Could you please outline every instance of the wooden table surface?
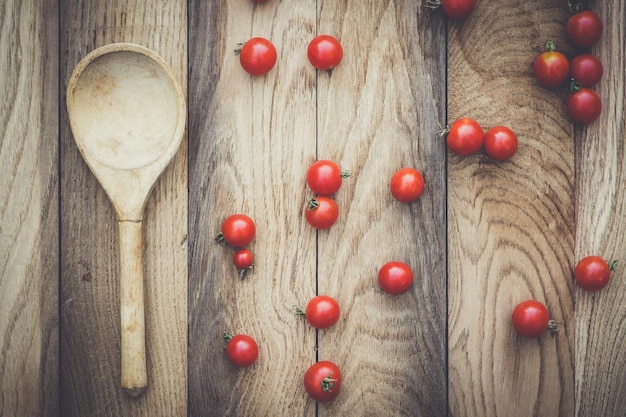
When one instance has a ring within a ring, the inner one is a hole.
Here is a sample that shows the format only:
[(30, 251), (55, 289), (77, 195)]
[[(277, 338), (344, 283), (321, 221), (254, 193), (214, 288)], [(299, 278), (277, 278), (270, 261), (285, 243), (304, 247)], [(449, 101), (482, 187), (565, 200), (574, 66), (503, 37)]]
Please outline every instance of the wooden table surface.
[[(468, 20), (454, 23), (416, 0), (273, 0), (255, 5), (249, 0), (57, 0), (5, 0), (0, 7), (0, 72), (2, 76), (0, 175), (0, 416), (543, 416), (626, 416), (626, 190), (626, 45), (626, 7), (618, 0), (591, 2), (604, 21), (604, 37), (591, 51), (604, 61), (604, 78), (595, 88), (604, 101), (600, 119), (587, 127), (573, 125), (564, 108), (566, 92), (538, 87), (531, 65), (549, 37), (568, 53), (574, 52), (563, 35), (569, 13), (566, 0), (481, 0)], [(126, 398), (120, 387), (119, 264), (116, 217), (108, 198), (83, 161), (72, 139), (65, 104), (65, 88), (75, 64), (95, 47), (122, 41), (143, 44), (164, 57), (179, 78), (188, 97), (188, 130), (179, 153), (157, 183), (149, 199), (144, 217), (144, 264), (149, 388), (139, 399)], [(494, 162), (482, 154), (469, 157), (454, 156), (434, 132), (457, 117), (472, 117), (484, 126), (507, 125), (519, 135), (520, 149), (510, 162)], [(315, 232), (303, 218), (304, 202), (312, 195), (305, 183), (306, 168), (317, 158), (334, 160), (353, 173), (336, 195), (341, 218), (330, 230)], [(240, 211), (256, 220), (256, 270), (241, 281), (231, 263), (232, 249), (213, 243), (223, 218)], [(509, 321), (515, 304), (530, 297), (545, 302), (561, 331), (535, 340), (517, 337)], [(302, 382), (304, 371), (317, 360), (332, 360), (340, 366), (344, 377), (341, 395), (331, 404), (318, 404), (307, 398)], [(252, 77), (243, 71), (232, 49), (252, 36), (264, 36), (275, 43), (280, 59), (266, 76)], [(598, 293), (584, 292), (573, 283), (572, 271), (577, 260), (591, 253), (620, 261), (609, 286)], [(318, 292), (336, 297), (343, 314), (334, 327), (316, 332), (293, 312)], [(306, 59), (307, 42), (321, 32), (337, 36), (345, 47), (343, 63), (331, 72), (316, 72)], [(221, 340), (223, 331), (252, 334), (261, 348), (256, 365), (237, 370), (226, 361)], [(388, 192), (389, 177), (403, 165), (421, 169), (427, 182), (425, 192), (415, 204), (398, 203)], [(378, 267), (390, 260), (405, 261), (416, 273), (414, 288), (400, 297), (383, 294), (376, 282)]]

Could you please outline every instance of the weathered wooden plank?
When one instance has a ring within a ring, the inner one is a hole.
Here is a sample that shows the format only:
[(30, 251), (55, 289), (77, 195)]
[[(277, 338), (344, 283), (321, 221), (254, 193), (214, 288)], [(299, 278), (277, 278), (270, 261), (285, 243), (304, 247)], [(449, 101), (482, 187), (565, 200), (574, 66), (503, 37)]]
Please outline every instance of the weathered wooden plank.
[[(306, 368), (315, 358), (315, 332), (294, 314), (294, 306), (306, 301), (315, 290), (315, 233), (307, 226), (302, 214), (305, 197), (305, 177), (307, 164), (315, 158), (315, 73), (306, 60), (306, 45), (314, 32), (315, 4), (304, 0), (290, 1), (288, 5), (273, 1), (256, 5), (248, 0), (224, 2), (190, 1), (190, 83), (192, 87), (189, 99), (190, 154), (189, 367), (189, 414), (195, 416), (236, 416), (315, 415), (315, 404), (307, 401), (302, 380)], [(257, 234), (250, 247), (255, 255), (255, 270), (241, 281), (232, 263), (233, 248), (213, 243), (225, 217), (235, 213), (244, 213), (256, 220)], [(242, 69), (232, 49), (255, 35), (273, 41), (278, 53), (278, 63), (267, 75), (251, 77)], [(260, 352), (257, 362), (249, 368), (237, 369), (228, 362), (223, 351), (222, 335), (225, 330), (235, 333), (247, 333), (258, 341)]]
[[(464, 116), (474, 118), (486, 128), (496, 125), (506, 125), (516, 132), (520, 142), (518, 152), (511, 161), (498, 163), (483, 155), (464, 158), (450, 154), (448, 161), (449, 381), (450, 413), (454, 416), (539, 416), (574, 415), (574, 335), (571, 269), (574, 241), (574, 163), (573, 128), (565, 114), (564, 95), (541, 88), (534, 80), (532, 61), (541, 52), (547, 38), (552, 38), (565, 49), (564, 26), (567, 16), (566, 3), (559, 1), (495, 1), (479, 2), (473, 15), (464, 22), (449, 22), (448, 121)], [(539, 340), (520, 338), (511, 326), (511, 314), (516, 304), (530, 298), (545, 302), (553, 318), (562, 323), (557, 336), (546, 335)]]
[[(134, 399), (127, 398), (120, 387), (120, 336), (117, 225), (114, 212), (105, 194), (82, 160), (72, 139), (66, 112), (61, 111), (61, 312), (61, 415), (168, 416), (186, 414), (187, 290), (187, 253), (186, 240), (187, 218), (187, 152), (185, 140), (175, 159), (158, 181), (148, 201), (144, 217), (144, 265), (148, 375), (148, 389), (142, 397)], [(120, 2), (76, 1), (61, 1), (61, 86), (65, 88), (72, 70), (82, 57), (95, 48), (111, 42), (134, 42), (152, 49), (166, 60), (186, 89), (186, 1), (179, 0), (158, 3), (137, 1)]]
[[(345, 53), (342, 63), (331, 72), (318, 72), (318, 159), (334, 159), (354, 176), (346, 180), (335, 196), (340, 208), (340, 219), (331, 229), (318, 233), (318, 292), (336, 297), (342, 308), (342, 317), (334, 327), (319, 332), (319, 360), (333, 360), (343, 371), (342, 394), (332, 403), (319, 406), (319, 415), (444, 416), (447, 410), (446, 363), (445, 172), (445, 146), (435, 136), (438, 121), (445, 117), (445, 32), (443, 19), (431, 18), (431, 11), (415, 1), (345, 1), (318, 1), (318, 33), (335, 35), (342, 43)], [(389, 181), (396, 170), (406, 166), (418, 168), (425, 176), (425, 192), (418, 201), (408, 204), (395, 201), (389, 190)], [(376, 275), (383, 264), (393, 260), (408, 263), (415, 275), (414, 287), (401, 296), (389, 296), (379, 288)]]
[(58, 60), (56, 44), (58, 29), (58, 9), (56, 3), (7, 0), (0, 7), (0, 71), (3, 75), (2, 100), (0, 104), (0, 163), (4, 170), (0, 178), (0, 416), (58, 416), (58, 299), (57, 295), (58, 275), (58, 176), (57, 163), (58, 141), (57, 102)]
[(626, 63), (626, 46), (624, 29), (626, 25), (626, 8), (622, 2), (591, 2), (591, 8), (600, 15), (604, 24), (604, 35), (598, 44), (590, 51), (599, 56), (604, 65), (604, 77), (595, 88), (603, 101), (603, 110), (599, 119), (591, 125), (576, 129), (576, 203), (577, 207), (576, 230), (575, 262), (593, 253), (610, 260), (617, 259), (618, 264), (609, 286), (597, 293), (589, 293), (576, 288), (576, 415), (580, 417), (602, 416), (611, 417), (623, 416), (626, 411), (626, 285), (624, 277), (626, 258), (625, 230), (626, 206), (626, 130), (624, 124), (626, 117), (626, 77), (624, 71)]

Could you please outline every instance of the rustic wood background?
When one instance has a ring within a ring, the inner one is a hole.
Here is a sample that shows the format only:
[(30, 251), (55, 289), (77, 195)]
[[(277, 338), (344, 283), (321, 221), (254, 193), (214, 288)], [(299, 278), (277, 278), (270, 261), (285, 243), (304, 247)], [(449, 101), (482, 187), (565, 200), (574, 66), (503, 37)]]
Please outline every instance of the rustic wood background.
[[(564, 109), (565, 93), (539, 88), (532, 75), (532, 61), (549, 37), (570, 53), (564, 34), (567, 0), (479, 0), (474, 14), (464, 22), (452, 22), (415, 0), (273, 0), (255, 5), (249, 0), (105, 0), (4, 0), (0, 6), (0, 72), (2, 76), (0, 175), (0, 415), (5, 416), (562, 416), (626, 416), (626, 247), (625, 4), (616, 0), (591, 2), (604, 21), (605, 35), (593, 50), (604, 62), (605, 76), (596, 88), (605, 104), (600, 120), (585, 128), (572, 125)], [(144, 223), (146, 321), (150, 388), (139, 400), (125, 397), (119, 385), (118, 241), (114, 210), (74, 145), (65, 108), (65, 87), (75, 64), (93, 48), (120, 41), (141, 43), (161, 54), (182, 81), (189, 103), (188, 134), (178, 154), (150, 195)], [(517, 131), (521, 147), (512, 161), (497, 164), (482, 155), (464, 158), (450, 154), (435, 133), (439, 125), (465, 115), (486, 126), (505, 124)], [(354, 173), (337, 194), (341, 219), (331, 230), (315, 233), (303, 219), (306, 168), (317, 158), (333, 159)], [(231, 265), (231, 249), (212, 243), (223, 217), (244, 211), (257, 221), (256, 271), (242, 282)], [(509, 323), (514, 304), (530, 297), (544, 301), (562, 328), (557, 335), (529, 341), (516, 336)], [(300, 379), (316, 358), (336, 361), (345, 375), (342, 393), (334, 403), (318, 405), (307, 398)], [(593, 253), (621, 261), (609, 287), (595, 295), (579, 290), (571, 275), (576, 260)], [(249, 77), (240, 67), (233, 47), (255, 35), (274, 41), (280, 58), (267, 76)], [(342, 306), (342, 317), (335, 327), (315, 333), (293, 310), (319, 292), (335, 296)], [(220, 338), (224, 330), (249, 333), (260, 342), (260, 358), (253, 367), (239, 371), (226, 362)], [(377, 267), (392, 258), (410, 263), (417, 275), (414, 290), (400, 297), (387, 296), (376, 287)], [(344, 45), (344, 62), (331, 72), (315, 72), (306, 59), (306, 45), (318, 32), (336, 35)], [(415, 166), (425, 174), (426, 193), (410, 206), (393, 201), (387, 189), (388, 178), (402, 166)]]

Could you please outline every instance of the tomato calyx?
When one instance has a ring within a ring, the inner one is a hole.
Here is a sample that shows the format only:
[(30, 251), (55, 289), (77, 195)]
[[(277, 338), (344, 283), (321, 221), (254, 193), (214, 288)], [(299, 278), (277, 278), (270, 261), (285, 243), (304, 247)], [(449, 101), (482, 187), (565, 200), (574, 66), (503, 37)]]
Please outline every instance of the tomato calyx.
[(568, 0), (567, 4), (571, 14), (576, 14), (582, 11), (583, 9), (583, 4), (580, 2), (576, 2), (574, 3), (569, 0)]
[(553, 39), (548, 39), (545, 44), (545, 50), (548, 52), (554, 52), (556, 49), (556, 44)]
[(232, 339), (234, 337), (230, 332), (226, 331), (224, 331), (223, 335), (224, 345), (228, 344)]
[(295, 314), (299, 316), (306, 317), (306, 310), (301, 307), (297, 306), (295, 306), (296, 312), (295, 310)]
[(320, 381), (320, 386), (323, 391), (328, 392), (332, 392), (332, 389), (337, 381), (337, 379), (333, 379), (332, 376), (332, 372), (330, 372), (328, 376), (324, 378)]
[(223, 233), (219, 232), (214, 239), (215, 243), (216, 243), (220, 244), (225, 243), (225, 239)]
[(607, 261), (608, 266), (610, 271), (613, 272), (616, 270), (616, 265), (617, 267), (618, 260), (613, 260), (611, 261)]
[(319, 202), (316, 198), (312, 198), (308, 201), (307, 205), (307, 209), (310, 210), (316, 210), (319, 206)]
[(350, 171), (346, 170), (345, 171), (341, 171), (340, 176), (342, 178), (352, 178), (352, 173)]
[(443, 127), (439, 124), (439, 130), (436, 131), (436, 135), (440, 137), (446, 136), (450, 131), (450, 125), (447, 125)]
[(254, 265), (251, 265), (247, 267), (239, 270), (239, 276), (240, 280), (244, 280), (245, 276), (248, 272), (249, 271), (254, 271)]
[(548, 331), (553, 334), (559, 331), (559, 324), (556, 320), (550, 319), (547, 327)]
[(238, 45), (237, 46), (233, 51), (235, 55), (239, 55), (240, 54), (242, 49), (245, 44), (245, 42), (240, 42), (236, 44)]
[(436, 9), (442, 6), (442, 0), (426, 0), (426, 2), (425, 6), (432, 9)]

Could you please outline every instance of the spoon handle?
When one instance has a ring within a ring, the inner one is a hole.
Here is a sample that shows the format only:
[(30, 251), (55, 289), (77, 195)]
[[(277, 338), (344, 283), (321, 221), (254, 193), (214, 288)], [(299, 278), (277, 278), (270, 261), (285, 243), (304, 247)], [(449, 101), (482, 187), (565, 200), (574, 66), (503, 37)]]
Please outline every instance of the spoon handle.
[(142, 221), (118, 221), (119, 231), (120, 257), (120, 302), (121, 324), (121, 384), (126, 393), (133, 397), (139, 396), (147, 386), (147, 377), (145, 347), (144, 296), (143, 283), (142, 244)]

